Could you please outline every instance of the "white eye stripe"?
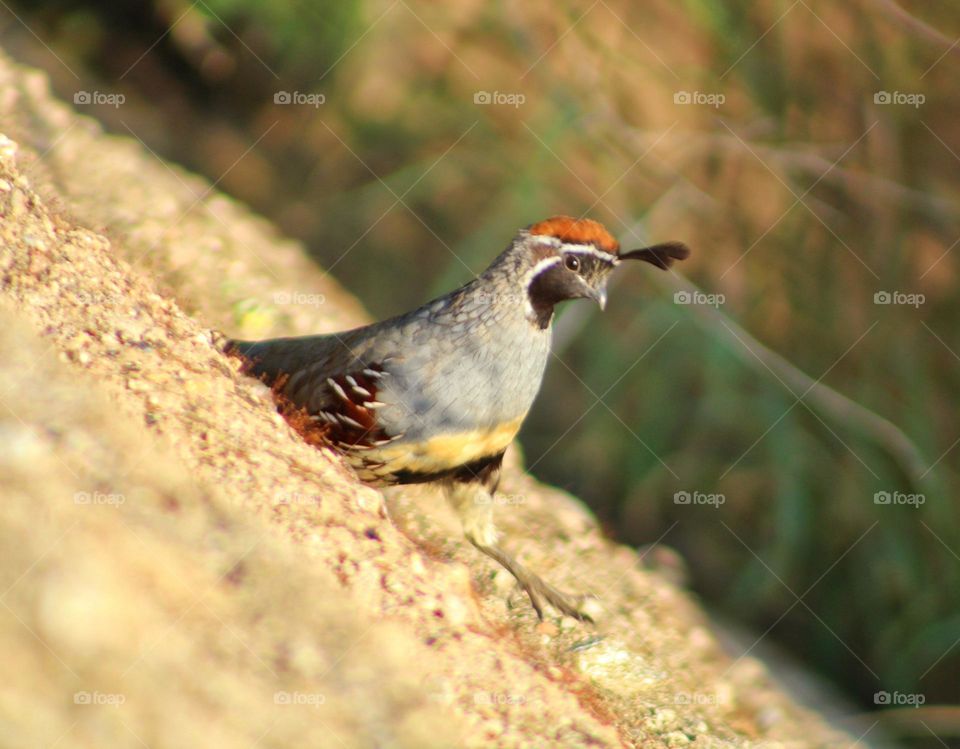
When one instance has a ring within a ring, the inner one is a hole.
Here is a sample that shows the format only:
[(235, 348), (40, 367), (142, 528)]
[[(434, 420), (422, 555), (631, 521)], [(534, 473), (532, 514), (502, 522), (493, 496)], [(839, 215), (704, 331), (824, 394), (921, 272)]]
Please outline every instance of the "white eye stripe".
[(590, 245), (581, 245), (565, 244), (561, 246), (561, 250), (565, 253), (586, 255), (595, 257), (605, 262), (616, 265), (620, 259), (615, 255), (598, 249)]
[(541, 260), (528, 271), (524, 274), (523, 281), (525, 288), (532, 280), (532, 279), (548, 268), (561, 262), (562, 258), (559, 256), (551, 256)]

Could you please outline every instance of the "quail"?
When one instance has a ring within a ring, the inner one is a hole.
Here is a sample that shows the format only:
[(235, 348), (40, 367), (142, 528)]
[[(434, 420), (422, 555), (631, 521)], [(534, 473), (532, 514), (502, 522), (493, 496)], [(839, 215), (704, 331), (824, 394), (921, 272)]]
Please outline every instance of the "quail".
[(312, 443), (329, 445), (342, 453), (363, 481), (375, 486), (439, 482), (460, 517), (466, 539), (513, 574), (542, 620), (544, 603), (580, 620), (589, 619), (574, 599), (540, 579), (501, 548), (493, 518), (493, 496), (497, 489), (503, 456), (535, 400), (550, 354), (550, 329), (557, 303), (583, 297), (605, 307), (607, 281), (611, 271), (626, 259), (644, 260), (664, 270), (690, 253), (685, 245), (674, 241), (621, 253), (616, 239), (597, 221), (558, 215), (520, 230), (503, 253), (478, 277), (459, 288), (408, 313), (375, 324), (332, 334), (250, 341), (230, 340), (226, 350), (244, 359), (243, 370), (272, 386), (283, 414)]

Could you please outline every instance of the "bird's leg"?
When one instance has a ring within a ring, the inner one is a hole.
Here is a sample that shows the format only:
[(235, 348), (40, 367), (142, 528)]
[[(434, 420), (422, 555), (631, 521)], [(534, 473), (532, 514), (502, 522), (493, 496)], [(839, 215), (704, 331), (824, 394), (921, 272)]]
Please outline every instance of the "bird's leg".
[(498, 541), (499, 534), (493, 521), (494, 493), (478, 481), (453, 481), (446, 484), (447, 497), (460, 517), (466, 538), (479, 550), (497, 562), (511, 574), (527, 594), (538, 616), (542, 621), (544, 601), (562, 613), (583, 621), (593, 620), (579, 609), (574, 597), (564, 594), (530, 571), (499, 546)]

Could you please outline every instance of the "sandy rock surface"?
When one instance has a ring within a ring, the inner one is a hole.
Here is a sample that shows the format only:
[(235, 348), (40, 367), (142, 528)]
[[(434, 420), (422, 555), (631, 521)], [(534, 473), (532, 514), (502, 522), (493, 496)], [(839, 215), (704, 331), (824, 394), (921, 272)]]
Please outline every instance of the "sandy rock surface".
[[(563, 589), (595, 593), (596, 627), (554, 617), (539, 624), (510, 577), (468, 547), (438, 492), (429, 489), (378, 491), (362, 486), (334, 454), (310, 448), (277, 416), (262, 385), (238, 375), (236, 362), (219, 353), (219, 331), (245, 336), (334, 330), (364, 321), (362, 307), (305, 258), (300, 247), (196, 177), (162, 162), (133, 140), (107, 135), (50, 96), (43, 77), (0, 57), (0, 368), (0, 649), (7, 676), (0, 684), (0, 732), (5, 746), (226, 747), (851, 746), (852, 741), (776, 689), (759, 661), (724, 655), (696, 602), (665, 579), (642, 569), (635, 551), (609, 543), (581, 503), (524, 475), (514, 452), (504, 479), (500, 523), (521, 559)], [(289, 304), (296, 294), (314, 294), (306, 304)]]

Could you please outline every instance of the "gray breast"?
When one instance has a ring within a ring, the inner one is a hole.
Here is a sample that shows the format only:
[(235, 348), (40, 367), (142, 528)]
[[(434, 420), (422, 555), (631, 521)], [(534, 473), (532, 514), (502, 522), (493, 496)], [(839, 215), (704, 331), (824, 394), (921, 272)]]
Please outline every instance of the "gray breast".
[(441, 433), (486, 430), (523, 418), (529, 410), (538, 392), (549, 355), (550, 331), (538, 329), (524, 317), (522, 308), (502, 309), (427, 311), (409, 320), (396, 331), (407, 344), (397, 341), (397, 348), (404, 352), (403, 358), (390, 363), (391, 376), (385, 380), (379, 399), (392, 405), (379, 413), (380, 422), (392, 433), (404, 433), (403, 441), (421, 441)]

